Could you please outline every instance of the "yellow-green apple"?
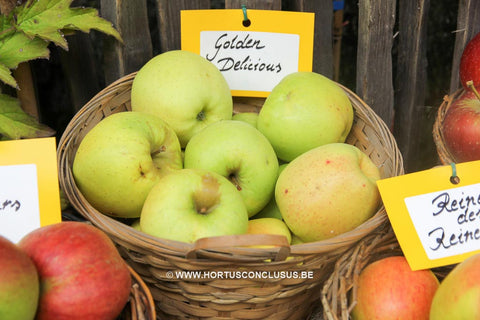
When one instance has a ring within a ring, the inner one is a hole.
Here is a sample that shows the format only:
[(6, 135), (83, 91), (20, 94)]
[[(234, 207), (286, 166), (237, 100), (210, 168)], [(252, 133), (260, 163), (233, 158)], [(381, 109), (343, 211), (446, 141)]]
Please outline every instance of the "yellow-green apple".
[(190, 140), (185, 149), (184, 168), (199, 168), (215, 172), (227, 178), (234, 184), (241, 194), (250, 217), (259, 212), (269, 201), (273, 194), (279, 166), (275, 151), (264, 135), (254, 127), (242, 121), (234, 120), (223, 120), (212, 124), (201, 131)]
[(247, 210), (240, 194), (232, 183), (224, 177), (214, 172), (200, 169), (182, 169), (174, 172), (164, 177), (152, 188), (145, 201), (140, 218), (140, 227), (143, 232), (157, 237), (191, 243), (201, 238), (213, 236), (242, 234), (246, 233), (248, 222)]
[(442, 281), (437, 291), (434, 296), (430, 312), (430, 320), (471, 319), (480, 319), (480, 254), (474, 254), (456, 265), (446, 276)]
[(37, 309), (40, 289), (38, 273), (34, 264), (27, 254), (14, 243), (5, 237), (0, 236), (0, 319), (5, 320), (34, 320)]
[(130, 226), (135, 229), (139, 231), (141, 231), (140, 224), (140, 219), (138, 219), (140, 218), (136, 219), (132, 222)]
[(303, 241), (299, 238), (299, 237), (294, 234), (292, 234), (292, 236), (291, 245), (302, 244), (305, 242)]
[(291, 233), (286, 224), (281, 220), (274, 218), (260, 218), (258, 219), (253, 219), (249, 220), (248, 225), (247, 234), (270, 234), (283, 235), (286, 237), (289, 244), (291, 243), (292, 239)]
[(447, 148), (457, 162), (462, 162), (480, 160), (480, 100), (475, 91), (465, 91), (458, 99), (453, 102), (445, 114), (441, 128), (446, 148)]
[(120, 255), (111, 239), (101, 230), (87, 223), (75, 221), (66, 221), (38, 228), (25, 235), (18, 243), (19, 247), (26, 252), (37, 268), (40, 280), (40, 297), (37, 312), (36, 319), (41, 320), (54, 319), (58, 320), (117, 319), (128, 300), (131, 288), (131, 275), (127, 265)]
[(242, 113), (237, 113), (232, 116), (232, 120), (236, 120), (243, 121), (250, 124), (255, 127), (257, 126), (257, 122), (259, 114), (256, 112), (240, 112)]
[[(357, 284), (356, 304), (351, 314), (353, 320), (429, 320), (430, 309), (434, 295), (439, 286), (439, 281), (430, 269), (412, 271), (404, 256), (391, 256), (376, 261), (370, 264), (362, 270), (358, 279)], [(448, 319), (459, 319), (454, 317)]]
[(283, 218), (290, 230), (305, 242), (320, 241), (339, 235), (351, 230), (360, 225), (373, 215), (380, 205), (380, 197), (376, 182), (380, 177), (379, 170), (368, 156), (355, 146), (345, 143), (331, 143), (312, 149), (299, 156), (287, 165), (278, 178), (275, 191), (275, 198)]
[(150, 113), (159, 116), (173, 128), (179, 138), (181, 145), (185, 147), (190, 138), (209, 124), (219, 120), (232, 118), (233, 106), (233, 101), (228, 83), (215, 65), (198, 54), (183, 50), (173, 50), (159, 54), (148, 61), (138, 72), (133, 80), (131, 92), (131, 104), (132, 110)]
[(343, 89), (333, 81), (322, 75), (314, 72), (296, 72), (287, 75), (274, 87), (266, 99), (258, 117), (257, 127), (269, 140), (273, 146), (279, 158), (287, 162), (307, 151), (321, 145), (337, 142), (344, 142), (352, 127), (354, 115), (352, 104)]
[(102, 213), (117, 217), (130, 218), (139, 217), (143, 203), (152, 186), (163, 176), (174, 170), (183, 168), (181, 149), (178, 139), (171, 127), (159, 118), (150, 114), (138, 112), (121, 112), (106, 117), (94, 126), (86, 135), (81, 142), (73, 162), (73, 174), (77, 185), (89, 203)]
[(470, 88), (467, 84), (467, 82), (472, 81), (477, 88), (480, 88), (480, 33), (477, 33), (467, 44), (464, 49), (462, 53), (460, 62), (459, 67), (459, 74), (461, 83), (464, 88), (469, 92)]
[[(276, 218), (282, 220), (283, 220), (283, 218), (279, 209), (276, 203), (274, 194), (272, 194), (272, 196), (266, 206), (263, 208), (256, 214), (252, 217), (251, 216), (252, 219), (265, 218)], [(282, 172), (285, 167), (286, 167), (287, 163), (283, 163), (279, 165), (278, 175)]]

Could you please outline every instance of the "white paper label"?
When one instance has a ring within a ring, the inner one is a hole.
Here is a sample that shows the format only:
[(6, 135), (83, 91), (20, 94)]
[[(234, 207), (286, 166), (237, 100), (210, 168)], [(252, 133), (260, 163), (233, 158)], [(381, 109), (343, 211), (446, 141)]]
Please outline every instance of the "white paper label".
[(38, 188), (37, 177), (37, 169), (35, 164), (26, 164), (22, 165), (14, 165), (0, 166), (0, 231), (3, 236), (16, 243), (25, 235), (36, 228), (40, 227), (40, 218)]
[(294, 34), (275, 33), (265, 32), (229, 31), (201, 31), (200, 36), (200, 55), (215, 64), (225, 77), (231, 90), (262, 91), (270, 92), (279, 81), (288, 74), (298, 71), (300, 35)]
[(426, 253), (430, 259), (437, 259), (478, 250), (480, 249), (480, 184), (473, 184), (471, 185), (405, 198), (405, 202), (415, 228)]

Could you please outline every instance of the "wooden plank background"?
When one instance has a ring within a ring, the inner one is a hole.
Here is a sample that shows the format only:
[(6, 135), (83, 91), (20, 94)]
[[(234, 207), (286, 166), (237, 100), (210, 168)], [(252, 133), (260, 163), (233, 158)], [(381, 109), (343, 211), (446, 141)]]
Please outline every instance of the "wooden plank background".
[[(72, 4), (98, 7), (100, 15), (112, 22), (122, 35), (124, 44), (93, 31), (89, 34), (76, 34), (67, 38), (70, 50), (66, 52), (53, 47), (49, 61), (34, 61), (32, 66), (41, 120), (57, 128), (59, 135), (75, 112), (97, 92), (117, 78), (137, 70), (149, 59), (159, 53), (180, 48), (180, 10), (201, 9), (241, 8), (242, 3), (248, 8), (275, 10), (306, 11), (315, 13), (315, 30), (313, 71), (321, 73), (344, 84), (356, 93), (379, 114), (392, 130), (403, 155), (407, 173), (439, 164), (431, 133), (432, 119), (445, 94), (455, 91), (459, 87), (458, 74), (459, 57), (465, 45), (480, 29), (480, 1), (472, 0), (451, 1), (455, 9), (438, 15), (439, 2), (427, 0), (409, 1), (385, 0), (371, 0), (345, 1), (345, 9), (334, 13), (332, 0), (180, 0), (176, 1), (160, 0), (78, 0)], [(441, 40), (446, 43), (442, 62), (429, 61), (428, 54), (431, 44)], [(445, 39), (438, 38), (438, 25), (449, 29), (444, 31)], [(437, 72), (441, 73), (441, 81), (432, 82), (432, 76), (439, 78)], [(453, 15), (453, 22), (446, 18), (448, 14)], [(436, 27), (428, 28), (433, 23), (437, 23)]]

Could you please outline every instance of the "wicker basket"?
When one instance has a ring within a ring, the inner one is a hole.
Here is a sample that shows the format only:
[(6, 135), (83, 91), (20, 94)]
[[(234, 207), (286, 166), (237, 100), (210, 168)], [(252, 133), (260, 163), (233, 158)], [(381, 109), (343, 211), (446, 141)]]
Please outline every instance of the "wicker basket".
[(441, 129), (445, 115), (447, 111), (455, 100), (456, 100), (465, 92), (464, 89), (460, 89), (453, 93), (454, 94), (444, 96), (444, 99), (437, 112), (437, 115), (433, 127), (433, 137), (436, 147), (437, 152), (440, 160), (443, 165), (448, 165), (457, 162), (451, 153), (450, 153), (445, 144)]
[(117, 320), (156, 320), (156, 316), (155, 303), (149, 288), (138, 274), (129, 266), (129, 268), (132, 278), (132, 283), (129, 300), (127, 304), (121, 314)]
[[(157, 313), (169, 319), (187, 318), (192, 319), (306, 319), (315, 305), (319, 305), (322, 283), (330, 274), (338, 257), (365, 236), (388, 222), (383, 204), (373, 217), (352, 231), (328, 240), (289, 246), (284, 237), (261, 235), (246, 235), (204, 239), (194, 244), (190, 244), (153, 237), (138, 231), (119, 221), (100, 213), (87, 202), (76, 186), (71, 169), (76, 150), (85, 134), (102, 119), (114, 113), (130, 110), (130, 91), (135, 72), (114, 82), (91, 99), (72, 119), (61, 137), (58, 147), (58, 161), (60, 184), (71, 204), (81, 215), (108, 234), (117, 245), (123, 257), (140, 275), (150, 288), (157, 307)], [(349, 90), (341, 86), (349, 97), (355, 110), (354, 124), (347, 142), (358, 147), (367, 154), (380, 169), (382, 177), (386, 178), (403, 174), (403, 160), (392, 135), (385, 123), (359, 98)], [(243, 98), (235, 101), (234, 112), (249, 111), (259, 111), (264, 100)], [(196, 271), (205, 276), (195, 279), (176, 276), (176, 271)], [(265, 248), (253, 248), (247, 246), (261, 243), (273, 245)], [(230, 276), (227, 272), (238, 272), (239, 278)], [(252, 272), (247, 279), (243, 276), (245, 271)], [(223, 273), (229, 276), (221, 280), (218, 275)]]
[[(322, 291), (321, 298), (323, 309), (323, 320), (351, 320), (350, 314), (356, 303), (356, 296), (358, 279), (359, 275), (364, 268), (371, 263), (386, 257), (404, 255), (390, 225), (385, 224), (384, 228), (380, 228), (365, 237), (350, 249), (337, 260), (334, 270), (324, 284)], [(440, 281), (450, 272), (454, 265), (431, 269)]]

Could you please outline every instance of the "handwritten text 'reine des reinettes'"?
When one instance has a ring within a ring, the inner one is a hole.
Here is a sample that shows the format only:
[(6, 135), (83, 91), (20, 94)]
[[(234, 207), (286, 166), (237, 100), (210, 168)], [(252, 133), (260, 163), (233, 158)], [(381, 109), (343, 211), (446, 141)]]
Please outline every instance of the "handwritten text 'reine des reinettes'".
[(265, 49), (266, 45), (259, 39), (254, 39), (249, 32), (241, 38), (238, 34), (230, 35), (227, 33), (222, 33), (216, 40), (211, 52), (208, 52), (205, 56), (205, 58), (216, 65), (222, 71), (239, 71), (243, 70), (248, 71), (271, 72), (278, 73), (283, 69), (280, 62), (275, 63), (262, 61), (262, 57), (253, 57), (249, 54), (238, 61), (227, 53), (232, 50), (260, 50)]
[(433, 208), (432, 213), (434, 217), (439, 217), (446, 214), (455, 215), (455, 221), (459, 227), (457, 232), (446, 232), (445, 228), (441, 226), (435, 228), (427, 234), (435, 240), (435, 245), (431, 249), (436, 251), (442, 248), (447, 249), (465, 244), (473, 241), (480, 240), (480, 193), (467, 195), (462, 191), (461, 196), (453, 197), (448, 191), (444, 191), (431, 200)]

